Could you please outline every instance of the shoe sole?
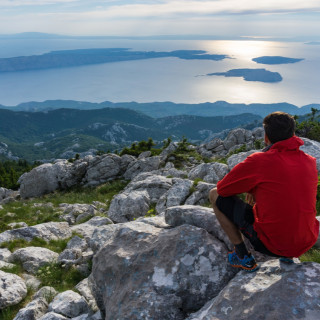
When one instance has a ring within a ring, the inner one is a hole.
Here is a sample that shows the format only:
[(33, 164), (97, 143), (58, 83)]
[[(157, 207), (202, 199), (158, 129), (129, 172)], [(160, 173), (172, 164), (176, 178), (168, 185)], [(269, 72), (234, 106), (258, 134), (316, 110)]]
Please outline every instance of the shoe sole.
[(242, 269), (247, 272), (254, 272), (258, 270), (259, 268), (258, 264), (257, 266), (256, 264), (255, 266), (251, 268), (247, 268), (241, 265), (233, 265), (230, 263), (231, 266), (235, 268), (239, 268)]

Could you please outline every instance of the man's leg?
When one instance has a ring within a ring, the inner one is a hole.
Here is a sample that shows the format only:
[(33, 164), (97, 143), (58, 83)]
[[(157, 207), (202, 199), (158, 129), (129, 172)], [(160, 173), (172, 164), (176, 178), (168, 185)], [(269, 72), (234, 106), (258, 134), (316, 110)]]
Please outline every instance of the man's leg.
[(231, 242), (235, 245), (237, 245), (243, 242), (242, 234), (241, 233), (236, 225), (223, 213), (218, 209), (216, 205), (216, 201), (218, 197), (217, 188), (214, 188), (210, 190), (209, 195), (209, 199), (212, 205), (215, 214), (222, 228), (225, 232), (229, 238)]

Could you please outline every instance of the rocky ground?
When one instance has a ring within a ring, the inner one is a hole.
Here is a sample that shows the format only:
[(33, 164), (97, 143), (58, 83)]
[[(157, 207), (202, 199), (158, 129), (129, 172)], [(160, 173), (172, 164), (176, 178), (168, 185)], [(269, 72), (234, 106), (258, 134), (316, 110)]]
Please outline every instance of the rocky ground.
[[(320, 264), (315, 262), (298, 262), (288, 265), (258, 254), (256, 256), (261, 265), (258, 272), (250, 274), (231, 268), (226, 261), (226, 254), (231, 245), (219, 226), (214, 213), (208, 204), (208, 192), (231, 169), (250, 154), (257, 151), (252, 148), (261, 146), (262, 127), (251, 131), (240, 129), (232, 130), (224, 141), (217, 138), (198, 147), (185, 145), (185, 156), (181, 156), (178, 143), (172, 143), (158, 156), (151, 156), (150, 152), (141, 153), (138, 158), (126, 155), (107, 154), (102, 156), (89, 156), (72, 163), (62, 160), (40, 166), (20, 177), (20, 192), (0, 188), (0, 217), (13, 215), (8, 210), (10, 204), (17, 202), (22, 206), (32, 206), (36, 215), (45, 209), (56, 218), (46, 222), (28, 225), (25, 220), (6, 224), (0, 236), (0, 319), (29, 320), (33, 319), (50, 320), (70, 319), (85, 320), (114, 319), (193, 319), (319, 319), (320, 309)], [(90, 203), (65, 203), (55, 204), (41, 200), (43, 195), (76, 186), (95, 187), (121, 179), (128, 181), (122, 191), (114, 196), (110, 203), (95, 200)], [(316, 157), (320, 168), (320, 143), (305, 139), (304, 151)], [(315, 246), (320, 249), (320, 238)]]

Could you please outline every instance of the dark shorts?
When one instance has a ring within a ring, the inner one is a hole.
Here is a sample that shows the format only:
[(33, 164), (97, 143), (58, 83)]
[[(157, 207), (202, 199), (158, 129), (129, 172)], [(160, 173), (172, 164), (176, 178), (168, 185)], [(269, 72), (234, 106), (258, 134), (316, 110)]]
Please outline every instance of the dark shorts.
[(218, 196), (216, 201), (216, 205), (221, 212), (225, 215), (238, 227), (241, 232), (250, 242), (256, 251), (260, 252), (267, 255), (278, 257), (279, 256), (269, 251), (258, 237), (257, 232), (254, 230), (253, 225), (254, 221), (253, 208), (252, 206), (244, 202), (236, 196), (228, 197), (224, 197)]

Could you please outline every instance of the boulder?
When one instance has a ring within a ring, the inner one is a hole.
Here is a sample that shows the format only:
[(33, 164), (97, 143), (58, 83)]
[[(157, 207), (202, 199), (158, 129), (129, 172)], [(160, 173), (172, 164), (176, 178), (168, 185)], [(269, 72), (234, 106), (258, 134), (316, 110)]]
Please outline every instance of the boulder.
[(20, 194), (22, 198), (38, 197), (47, 193), (52, 192), (60, 188), (64, 189), (80, 182), (85, 172), (86, 168), (86, 163), (81, 163), (73, 164), (65, 160), (56, 160), (55, 164), (47, 163), (39, 166), (33, 169), (29, 172), (24, 174), (19, 178), (18, 183), (20, 183)]
[(223, 142), (223, 144), (226, 150), (228, 150), (234, 146), (236, 145), (240, 145), (244, 144), (253, 140), (252, 132), (249, 130), (248, 130), (241, 128), (236, 128), (238, 129), (231, 130), (228, 135), (226, 139)]
[(41, 281), (36, 277), (28, 273), (23, 273), (21, 276), (25, 282), (27, 287), (28, 288), (32, 288), (32, 290), (38, 290), (41, 284)]
[(8, 260), (11, 254), (11, 251), (6, 248), (0, 248), (0, 261), (4, 261), (8, 262), (10, 260)]
[(98, 307), (97, 305), (94, 297), (89, 286), (88, 279), (89, 278), (85, 278), (85, 279), (78, 283), (75, 287), (81, 295), (85, 298), (88, 303), (89, 307), (95, 312), (98, 311)]
[(44, 286), (33, 295), (32, 299), (34, 300), (40, 298), (41, 298), (45, 299), (47, 303), (48, 303), (53, 300), (53, 298), (59, 293), (52, 287), (48, 286)]
[(25, 283), (23, 279), (18, 276), (14, 274), (4, 272), (0, 270), (0, 310), (10, 306), (13, 306), (17, 304), (25, 298), (27, 294), (27, 288)]
[(68, 290), (57, 295), (50, 304), (48, 310), (49, 312), (53, 311), (54, 312), (70, 318), (76, 317), (82, 314), (85, 314), (89, 312), (89, 307), (85, 299), (80, 295), (72, 290)]
[(88, 247), (87, 242), (83, 239), (78, 236), (74, 236), (67, 244), (67, 249), (78, 249), (82, 251), (85, 251)]
[(120, 156), (113, 154), (106, 154), (106, 155), (94, 157), (89, 162), (85, 176), (83, 180), (83, 184), (90, 186), (98, 185), (106, 182), (112, 179), (114, 179), (121, 175), (122, 171), (122, 160)]
[(15, 194), (15, 190), (14, 192), (13, 190), (1, 187), (0, 188), (0, 202), (4, 199), (5, 199), (14, 195)]
[(131, 181), (126, 188), (124, 192), (139, 191), (146, 191), (149, 195), (151, 203), (156, 203), (161, 197), (166, 192), (171, 188), (172, 184), (172, 179), (164, 177), (159, 175), (155, 175), (148, 173), (137, 176), (137, 178)]
[(173, 184), (171, 188), (162, 196), (158, 202), (156, 207), (156, 211), (159, 213), (164, 212), (166, 208), (174, 206), (183, 204), (190, 193), (190, 190), (193, 184), (193, 181), (185, 179), (173, 178), (172, 180)]
[(152, 157), (140, 159), (136, 161), (129, 164), (127, 169), (125, 173), (124, 172), (124, 177), (126, 180), (130, 180), (134, 177), (140, 173), (144, 172), (148, 172), (159, 169), (161, 162), (161, 157), (159, 156), (155, 156), (153, 157)]
[(219, 138), (214, 138), (214, 139), (204, 145), (205, 149), (210, 150), (216, 149), (217, 147), (222, 145), (223, 143), (223, 141)]
[(184, 319), (186, 314), (199, 309), (207, 301), (216, 296), (235, 274), (236, 270), (228, 266), (225, 257), (227, 249), (223, 243), (210, 235), (204, 230), (188, 225), (184, 225), (171, 229), (161, 229), (142, 224), (146, 227), (139, 230), (126, 227), (120, 229), (107, 239), (103, 247), (94, 257), (92, 274), (90, 278), (90, 285), (99, 308), (103, 314), (104, 319), (114, 319), (116, 314), (117, 319)]
[(97, 216), (84, 223), (72, 226), (71, 231), (79, 234), (87, 239), (91, 238), (91, 237), (94, 232), (98, 227), (108, 225), (114, 223), (109, 219), (110, 218)]
[(124, 192), (117, 195), (112, 199), (108, 213), (109, 218), (118, 223), (121, 222), (133, 221), (136, 218), (146, 215), (149, 209), (150, 199), (149, 195), (147, 191), (133, 191), (131, 192)]
[(317, 168), (319, 172), (320, 170), (320, 143), (316, 141), (311, 140), (306, 138), (302, 138), (302, 137), (300, 138), (304, 141), (304, 145), (300, 147), (300, 151), (301, 150), (310, 155), (316, 158), (317, 164)]
[(165, 213), (165, 219), (166, 223), (172, 226), (176, 227), (185, 224), (192, 225), (204, 229), (212, 235), (222, 241), (230, 250), (233, 246), (226, 235), (223, 231), (214, 213), (212, 208), (208, 208), (199, 206), (189, 205), (185, 205), (183, 206), (179, 206), (168, 208)]
[(15, 317), (14, 320), (34, 320), (38, 319), (46, 313), (48, 306), (48, 305), (47, 301), (43, 298), (37, 298), (29, 303), (23, 308), (19, 310), (19, 311)]
[(195, 188), (195, 191), (189, 196), (185, 202), (186, 205), (201, 205), (209, 202), (208, 196), (210, 190), (216, 187), (216, 184), (212, 184), (200, 181)]
[(38, 247), (27, 247), (25, 248), (17, 249), (10, 257), (10, 262), (20, 262), (25, 270), (35, 275), (38, 269), (46, 264), (57, 260), (59, 254), (50, 250), (46, 248)]
[(238, 164), (243, 161), (250, 155), (254, 153), (258, 152), (260, 151), (255, 150), (251, 150), (246, 152), (241, 152), (237, 154), (235, 154), (229, 157), (227, 161), (228, 166), (230, 171)]
[(166, 160), (168, 156), (172, 153), (177, 150), (178, 146), (178, 143), (176, 142), (171, 142), (168, 147), (163, 150), (160, 155), (160, 157), (164, 160)]
[(67, 320), (70, 318), (67, 318), (60, 314), (53, 312), (49, 312), (47, 313), (40, 318), (38, 319), (41, 320)]
[(150, 224), (152, 226), (159, 228), (170, 228), (170, 227), (165, 221), (165, 217), (161, 215), (157, 215), (159, 216), (149, 217), (143, 217), (136, 219), (136, 222), (141, 222), (146, 224)]
[(4, 231), (3, 233), (0, 233), (0, 243), (11, 241), (17, 239), (25, 239), (26, 241), (30, 241), (35, 238), (40, 238), (46, 241), (64, 239), (70, 238), (72, 235), (72, 233), (67, 222), (49, 222), (47, 223), (40, 224), (33, 226), (29, 227), (25, 227), (17, 229)]
[(217, 319), (221, 320), (238, 319), (246, 319), (250, 320), (261, 319), (269, 320), (280, 319), (288, 319), (293, 320), (298, 319), (315, 320), (319, 319), (320, 309), (319, 299), (320, 291), (320, 284), (318, 280), (320, 277), (320, 264), (308, 262), (304, 263), (289, 265), (279, 262), (279, 260), (272, 260), (262, 264), (259, 270), (254, 273), (239, 272), (234, 279), (232, 279), (216, 298), (210, 301), (201, 309), (186, 319), (191, 320)]
[(204, 163), (199, 165), (194, 168), (189, 172), (188, 177), (189, 179), (193, 180), (197, 178), (204, 180), (206, 182), (215, 184), (225, 176), (228, 172), (228, 166), (224, 164), (216, 162), (212, 162), (214, 163)]

